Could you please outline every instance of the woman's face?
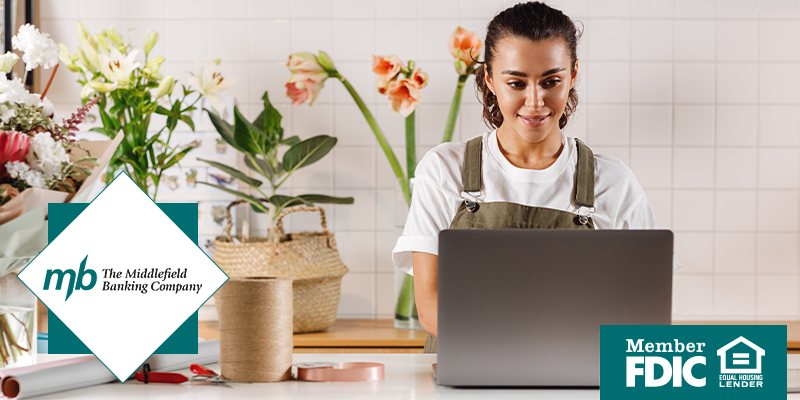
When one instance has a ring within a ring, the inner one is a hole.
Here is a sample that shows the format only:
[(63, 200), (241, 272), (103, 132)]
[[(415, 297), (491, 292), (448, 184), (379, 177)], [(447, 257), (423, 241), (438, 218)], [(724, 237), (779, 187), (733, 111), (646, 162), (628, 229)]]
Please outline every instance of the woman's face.
[(495, 93), (503, 119), (501, 129), (530, 144), (542, 142), (549, 134), (559, 132), (559, 121), (566, 106), (570, 89), (574, 86), (577, 73), (577, 61), (573, 71), (567, 45), (561, 39), (550, 39), (534, 42), (527, 39), (512, 36), (500, 40), (495, 49), (495, 56), (491, 66), (491, 76), (486, 75), (487, 86)]

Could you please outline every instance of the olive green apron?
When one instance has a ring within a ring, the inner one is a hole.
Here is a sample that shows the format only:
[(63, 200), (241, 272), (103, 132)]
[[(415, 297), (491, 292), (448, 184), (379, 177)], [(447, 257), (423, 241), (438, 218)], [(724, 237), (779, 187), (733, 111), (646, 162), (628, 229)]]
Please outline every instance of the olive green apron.
[[(595, 229), (591, 216), (594, 211), (594, 157), (592, 151), (580, 139), (575, 139), (578, 153), (578, 161), (576, 175), (575, 205), (588, 208), (590, 212), (584, 215), (554, 209), (528, 206), (509, 202), (495, 202), (481, 203), (466, 198), (459, 208), (448, 229)], [(482, 136), (474, 138), (467, 142), (462, 175), (463, 192), (481, 194), (481, 168)], [(437, 353), (437, 338), (428, 333), (423, 353)]]

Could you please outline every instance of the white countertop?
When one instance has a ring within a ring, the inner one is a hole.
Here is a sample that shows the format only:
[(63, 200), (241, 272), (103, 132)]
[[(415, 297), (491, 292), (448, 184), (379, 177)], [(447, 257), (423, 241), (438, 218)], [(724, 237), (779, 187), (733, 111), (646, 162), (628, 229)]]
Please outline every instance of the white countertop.
[[(318, 361), (329, 362), (376, 362), (385, 364), (385, 380), (376, 382), (350, 383), (325, 383), (294, 381), (254, 384), (231, 383), (232, 388), (208, 386), (194, 386), (187, 382), (182, 384), (145, 384), (132, 380), (125, 383), (112, 383), (43, 396), (36, 399), (139, 399), (222, 399), (245, 398), (278, 399), (313, 399), (317, 398), (357, 400), (362, 399), (412, 399), (416, 400), (433, 399), (557, 399), (561, 400), (582, 399), (599, 399), (599, 390), (456, 389), (438, 386), (433, 381), (431, 365), (436, 362), (436, 355), (430, 354), (294, 354), (293, 363)], [(800, 368), (800, 355), (788, 355), (788, 368)], [(64, 357), (40, 355), (40, 363)], [(787, 395), (789, 399), (800, 399), (800, 393)], [(207, 366), (214, 370), (220, 372), (219, 363)], [(191, 376), (189, 369), (178, 372)]]

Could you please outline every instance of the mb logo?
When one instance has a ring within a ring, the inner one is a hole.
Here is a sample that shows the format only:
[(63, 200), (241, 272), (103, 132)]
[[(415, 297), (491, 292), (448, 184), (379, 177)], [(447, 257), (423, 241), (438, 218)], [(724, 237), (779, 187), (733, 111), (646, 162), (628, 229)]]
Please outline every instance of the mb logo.
[[(59, 269), (48, 269), (46, 273), (43, 290), (49, 290), (53, 276), (56, 276), (55, 290), (61, 290), (65, 275), (69, 275), (69, 283), (67, 289), (66, 301), (68, 300), (74, 290), (89, 290), (93, 288), (97, 281), (97, 275), (94, 270), (86, 268), (86, 263), (88, 258), (88, 254), (81, 263), (77, 275), (74, 269), (61, 270)], [(84, 284), (84, 279), (85, 275), (89, 275), (90, 281), (88, 285)]]

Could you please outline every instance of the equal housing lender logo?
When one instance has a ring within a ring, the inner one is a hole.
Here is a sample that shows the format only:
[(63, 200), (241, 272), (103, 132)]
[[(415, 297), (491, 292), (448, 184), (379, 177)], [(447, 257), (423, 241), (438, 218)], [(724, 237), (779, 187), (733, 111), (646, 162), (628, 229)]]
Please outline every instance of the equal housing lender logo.
[(602, 326), (600, 334), (600, 399), (679, 399), (684, 400), (719, 398), (732, 399), (785, 399), (787, 395), (787, 326), (682, 325), (667, 326)]

